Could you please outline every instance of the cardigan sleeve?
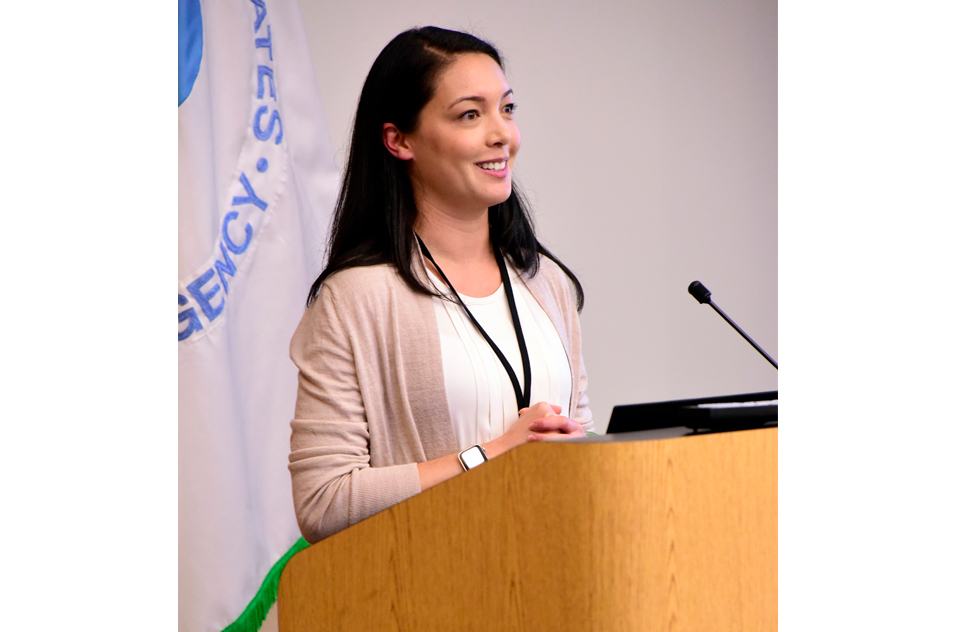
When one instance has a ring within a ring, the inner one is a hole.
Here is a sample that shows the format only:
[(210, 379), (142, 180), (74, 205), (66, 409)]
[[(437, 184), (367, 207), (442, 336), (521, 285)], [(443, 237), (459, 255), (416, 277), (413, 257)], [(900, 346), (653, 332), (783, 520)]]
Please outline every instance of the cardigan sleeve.
[(572, 370), (575, 405), (569, 416), (580, 424), (586, 432), (594, 432), (594, 423), (587, 393), (588, 380), (583, 358), (582, 339), (575, 289), (570, 279), (556, 263), (545, 257), (541, 257), (541, 271), (548, 280), (548, 285), (553, 296), (564, 327), (563, 340), (567, 346), (567, 351)]
[(593, 432), (595, 427), (587, 393), (588, 380), (583, 358), (580, 322), (576, 306), (576, 299), (569, 280), (565, 285), (567, 291), (564, 301), (565, 311), (569, 325), (569, 336), (571, 349), (570, 358), (578, 364), (574, 373), (576, 380), (572, 387), (576, 390), (577, 403), (571, 417), (582, 425), (583, 430), (587, 432)]
[(416, 463), (370, 467), (369, 432), (351, 337), (353, 333), (349, 320), (350, 310), (339, 305), (333, 283), (326, 283), (302, 319), (292, 339), (290, 354), (299, 371), (295, 416), (291, 423), (291, 450), (289, 461), (295, 510), (300, 530), (307, 541), (315, 542), (422, 491)]

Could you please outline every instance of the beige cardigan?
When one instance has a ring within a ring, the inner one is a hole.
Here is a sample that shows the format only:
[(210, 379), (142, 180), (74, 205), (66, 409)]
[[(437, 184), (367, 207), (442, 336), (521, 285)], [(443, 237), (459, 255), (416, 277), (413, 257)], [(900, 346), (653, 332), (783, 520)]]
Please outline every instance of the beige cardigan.
[[(422, 491), (416, 464), (458, 451), (447, 400), (433, 298), (412, 291), (391, 265), (382, 265), (345, 269), (329, 277), (301, 321), (291, 341), (291, 357), (299, 370), (299, 386), (292, 428), (290, 463), (295, 509), (300, 529), (306, 541), (315, 542)], [(529, 290), (553, 322), (569, 358), (572, 375), (571, 416), (588, 430), (594, 430), (586, 392), (587, 380), (581, 352), (580, 330), (573, 289), (568, 278), (553, 261), (542, 256), (539, 271), (532, 279), (522, 278)], [(425, 277), (420, 262), (416, 260), (416, 275)]]

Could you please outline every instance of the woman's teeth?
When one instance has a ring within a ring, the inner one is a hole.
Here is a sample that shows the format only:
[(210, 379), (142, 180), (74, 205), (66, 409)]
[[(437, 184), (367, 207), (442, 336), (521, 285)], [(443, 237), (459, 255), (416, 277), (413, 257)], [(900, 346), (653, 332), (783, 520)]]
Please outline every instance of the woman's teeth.
[(480, 163), (479, 167), (485, 170), (500, 171), (504, 169), (507, 161), (499, 161), (501, 162)]

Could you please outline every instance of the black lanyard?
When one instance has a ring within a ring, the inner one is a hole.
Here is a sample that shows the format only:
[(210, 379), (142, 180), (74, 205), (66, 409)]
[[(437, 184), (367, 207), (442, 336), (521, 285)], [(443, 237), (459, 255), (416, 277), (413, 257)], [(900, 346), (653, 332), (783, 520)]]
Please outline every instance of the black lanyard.
[(433, 264), (446, 285), (450, 288), (458, 303), (465, 311), (473, 323), (488, 343), (504, 367), (512, 383), (519, 410), (530, 406), (531, 380), (531, 368), (527, 348), (522, 331), (509, 275), (502, 255), (497, 247), (493, 248), (506, 294), (519, 347), (523, 369), (524, 381), (524, 390), (523, 394), (514, 370), (504, 355), (490, 337), (480, 325), (435, 261), (420, 237), (416, 236), (424, 256), (428, 258)]

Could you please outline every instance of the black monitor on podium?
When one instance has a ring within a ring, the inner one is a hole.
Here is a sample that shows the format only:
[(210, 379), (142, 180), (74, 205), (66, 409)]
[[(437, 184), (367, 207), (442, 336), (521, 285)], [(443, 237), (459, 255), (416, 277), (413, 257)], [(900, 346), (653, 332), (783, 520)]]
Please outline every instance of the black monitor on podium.
[(612, 434), (669, 428), (685, 427), (694, 432), (719, 432), (777, 426), (778, 391), (753, 393), (615, 406), (607, 429), (607, 434)]

